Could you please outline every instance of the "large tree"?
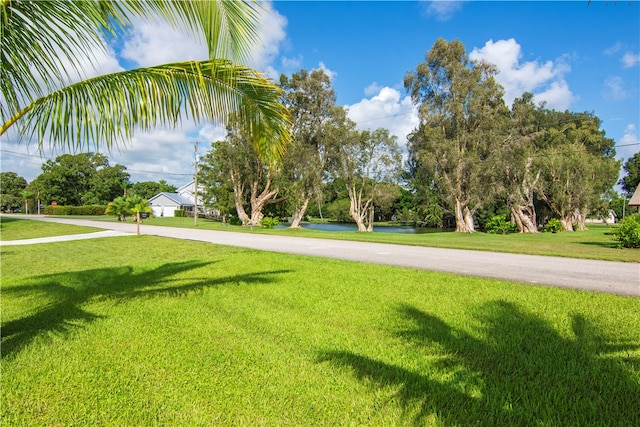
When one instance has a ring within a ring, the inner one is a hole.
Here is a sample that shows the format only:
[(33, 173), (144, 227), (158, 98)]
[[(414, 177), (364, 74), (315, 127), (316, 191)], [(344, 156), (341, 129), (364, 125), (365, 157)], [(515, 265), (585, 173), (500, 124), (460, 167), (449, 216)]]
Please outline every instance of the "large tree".
[(27, 183), (26, 179), (13, 172), (0, 172), (0, 210), (6, 212), (21, 208), (23, 201), (21, 193), (26, 189), (28, 183)]
[(627, 197), (631, 197), (640, 184), (640, 153), (636, 153), (636, 154), (628, 159), (627, 160), (624, 165), (623, 168), (626, 174), (618, 183), (622, 186), (622, 190), (626, 193)]
[(544, 129), (540, 129), (538, 122), (540, 111), (533, 103), (533, 94), (526, 93), (514, 101), (509, 118), (505, 120), (506, 130), (506, 135), (500, 147), (499, 156), (495, 156), (495, 161), (497, 176), (496, 184), (502, 199), (506, 199), (512, 218), (521, 233), (538, 233), (537, 219), (534, 201), (534, 194), (539, 185), (541, 174), (540, 162), (536, 161), (539, 154), (537, 142), (545, 135)]
[[(277, 201), (278, 189), (274, 184), (274, 179), (275, 164), (265, 163), (258, 154), (250, 139), (244, 132), (233, 129), (229, 129), (227, 136), (224, 140), (214, 142), (210, 151), (201, 159), (198, 180), (204, 187), (209, 199), (213, 197), (220, 200), (221, 206), (229, 197), (222, 192), (232, 191), (234, 204), (237, 215), (244, 225), (254, 226), (259, 224), (264, 216), (263, 210), (266, 205)], [(249, 214), (246, 207), (250, 209)]]
[(107, 157), (101, 154), (91, 153), (83, 153), (75, 155), (65, 154), (57, 157), (53, 160), (48, 160), (42, 167), (43, 173), (36, 177), (29, 186), (32, 191), (40, 193), (40, 199), (47, 204), (53, 201), (61, 205), (101, 204), (105, 205), (121, 193), (122, 183), (128, 180), (129, 176), (125, 171), (125, 167), (121, 165), (110, 166)]
[(314, 70), (310, 72), (304, 69), (292, 75), (290, 79), (282, 74), (280, 81), (281, 85), (285, 92), (284, 101), (290, 112), (293, 138), (292, 144), (283, 160), (283, 170), (281, 187), (292, 212), (292, 228), (298, 227), (313, 197), (319, 193), (327, 167), (327, 127), (332, 126), (340, 107), (336, 106), (336, 95), (331, 86), (331, 79), (321, 70)]
[(409, 147), (413, 158), (433, 176), (440, 195), (454, 212), (456, 221), (456, 232), (475, 232), (473, 215), (492, 195), (489, 191), (492, 187), (486, 184), (492, 172), (485, 162), (495, 153), (495, 148), (501, 137), (499, 124), (506, 110), (502, 96), (504, 91), (495, 80), (496, 68), (488, 63), (470, 61), (462, 43), (457, 40), (449, 42), (440, 38), (426, 54), (425, 61), (419, 64), (414, 72), (408, 73), (404, 81), (405, 87), (418, 107), (420, 122), (419, 127), (409, 136)]
[(127, 191), (127, 194), (135, 194), (140, 196), (144, 199), (150, 199), (156, 195), (162, 192), (174, 193), (177, 191), (177, 187), (173, 185), (168, 184), (165, 180), (161, 180), (157, 182), (153, 181), (149, 181), (137, 182), (130, 185)]
[(537, 159), (541, 163), (542, 175), (539, 196), (560, 220), (565, 231), (574, 231), (574, 222), (581, 231), (585, 228), (584, 223), (589, 212), (600, 204), (600, 199), (616, 182), (620, 166), (619, 162), (615, 160), (615, 141), (606, 137), (604, 131), (600, 129), (600, 119), (590, 113), (582, 113), (547, 111), (545, 115), (547, 122), (547, 132), (544, 143), (545, 147)]
[[(116, 1), (92, 0), (52, 0), (48, 1), (4, 0), (0, 2), (1, 41), (0, 87), (3, 99), (0, 110), (0, 136), (15, 124), (21, 135), (27, 138), (36, 137), (40, 145), (47, 141), (53, 146), (76, 148), (103, 145), (108, 147), (130, 141), (134, 130), (146, 130), (158, 125), (174, 126), (184, 113), (199, 121), (209, 120), (224, 125), (232, 122), (237, 127), (243, 127), (260, 153), (266, 158), (279, 157), (290, 138), (286, 108), (279, 102), (280, 89), (257, 72), (240, 64), (249, 57), (251, 46), (259, 39), (258, 24), (261, 8), (258, 2), (215, 1), (130, 0)], [(164, 19), (175, 27), (193, 34), (207, 42), (209, 60), (191, 61), (130, 70), (73, 82), (69, 75), (97, 65), (94, 51), (107, 48), (105, 40), (111, 41), (125, 34), (134, 17), (150, 20)]]
[(336, 139), (336, 143), (332, 147), (332, 174), (344, 182), (350, 202), (349, 213), (361, 232), (373, 231), (376, 204), (389, 204), (398, 194), (398, 186), (387, 185), (397, 182), (401, 173), (401, 155), (396, 136), (391, 135), (387, 129), (358, 131), (352, 128), (346, 128), (342, 133), (342, 138)]

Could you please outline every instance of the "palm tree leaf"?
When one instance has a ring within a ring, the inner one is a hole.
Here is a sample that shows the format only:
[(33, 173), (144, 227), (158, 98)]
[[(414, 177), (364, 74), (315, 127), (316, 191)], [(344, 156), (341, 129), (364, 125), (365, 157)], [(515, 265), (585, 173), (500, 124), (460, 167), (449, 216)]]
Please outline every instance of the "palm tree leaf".
[(76, 148), (90, 145), (112, 147), (130, 140), (135, 130), (146, 131), (158, 126), (176, 126), (184, 116), (199, 122), (208, 121), (224, 126), (231, 125), (244, 128), (253, 137), (256, 148), (264, 160), (271, 161), (280, 157), (291, 138), (287, 110), (280, 101), (281, 90), (249, 67), (235, 65), (226, 60), (217, 59), (205, 61), (192, 61), (138, 69), (101, 76), (67, 86), (41, 98), (15, 116), (21, 133), (28, 138), (36, 137), (41, 145), (46, 139), (52, 145)]
[(128, 0), (121, 1), (99, 0), (40, 0), (36, 1), (1, 0), (0, 5), (0, 90), (3, 98), (0, 107), (0, 117), (4, 123), (25, 105), (66, 84), (71, 71), (82, 72), (87, 62), (95, 63), (96, 55), (105, 51), (105, 41), (122, 33), (136, 16), (145, 19), (163, 19), (178, 29), (185, 30), (206, 40), (210, 58), (227, 58), (243, 62), (248, 56), (250, 47), (257, 37), (257, 20), (261, 6), (255, 2), (222, 1)]

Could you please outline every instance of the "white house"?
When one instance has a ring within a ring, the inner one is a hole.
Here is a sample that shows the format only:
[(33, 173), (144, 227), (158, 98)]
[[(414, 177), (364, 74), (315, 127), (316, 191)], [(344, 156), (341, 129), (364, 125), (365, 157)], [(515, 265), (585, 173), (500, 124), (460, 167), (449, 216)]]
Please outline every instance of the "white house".
[[(182, 186), (174, 193), (163, 192), (156, 195), (149, 200), (154, 216), (159, 217), (171, 217), (175, 216), (175, 210), (185, 210), (185, 216), (193, 216), (193, 211), (195, 206), (194, 187), (194, 180)], [(202, 197), (198, 194), (198, 211), (203, 212), (203, 204)], [(199, 186), (199, 193), (204, 192), (203, 188)]]

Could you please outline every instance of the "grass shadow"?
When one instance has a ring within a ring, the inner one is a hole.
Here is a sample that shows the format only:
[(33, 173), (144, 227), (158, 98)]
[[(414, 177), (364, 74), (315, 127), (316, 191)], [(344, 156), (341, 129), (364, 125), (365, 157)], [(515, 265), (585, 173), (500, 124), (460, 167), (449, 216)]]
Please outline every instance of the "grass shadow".
[(243, 283), (253, 284), (266, 283), (274, 283), (276, 275), (289, 272), (286, 270), (276, 270), (234, 275), (219, 278), (201, 277), (181, 277), (181, 273), (200, 268), (213, 263), (190, 261), (164, 264), (152, 269), (138, 270), (128, 266), (122, 267), (95, 269), (33, 277), (30, 284), (3, 288), (3, 295), (19, 298), (41, 294), (48, 303), (39, 307), (31, 313), (22, 317), (3, 322), (1, 329), (1, 357), (5, 358), (17, 353), (36, 337), (47, 332), (68, 332), (100, 317), (83, 309), (85, 303), (102, 299), (129, 300), (136, 298), (149, 298), (160, 295), (174, 297), (209, 287)]
[(347, 351), (324, 351), (318, 359), (350, 368), (357, 378), (375, 387), (395, 386), (397, 390), (395, 399), (416, 425), (423, 425), (434, 418), (443, 425), (640, 425), (640, 384), (638, 377), (640, 359), (629, 355), (640, 347), (640, 338), (620, 338), (605, 334), (597, 324), (582, 314), (571, 314), (572, 337), (563, 336), (545, 320), (509, 302), (495, 301), (479, 306), (474, 316), (478, 325), (473, 334), (449, 325), (439, 318), (409, 305), (399, 309), (404, 328), (394, 332), (418, 359), (432, 361), (425, 367), (418, 370)]

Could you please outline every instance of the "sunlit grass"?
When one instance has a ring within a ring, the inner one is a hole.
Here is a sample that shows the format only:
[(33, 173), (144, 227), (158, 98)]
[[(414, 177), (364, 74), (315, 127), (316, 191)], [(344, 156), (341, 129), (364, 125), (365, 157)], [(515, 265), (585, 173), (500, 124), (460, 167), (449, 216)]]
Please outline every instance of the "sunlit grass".
[(2, 377), (1, 416), (3, 425), (563, 425), (639, 425), (640, 367), (640, 298), (523, 285), (514, 283), (390, 267), (265, 252), (146, 236), (132, 236), (2, 248)]
[[(225, 226), (218, 222), (202, 219), (198, 219), (197, 228), (216, 230), (333, 239), (386, 243), (406, 245), (503, 252), (580, 258), (632, 262), (640, 262), (640, 250), (620, 249), (610, 233), (611, 225), (591, 224), (588, 230), (583, 232), (574, 232), (527, 234), (512, 234), (504, 235), (480, 233), (469, 234), (446, 231), (420, 234), (400, 234), (376, 232), (372, 233), (322, 231), (305, 229), (290, 229), (286, 228), (268, 229), (259, 227)], [(194, 228), (193, 218), (149, 218), (144, 224)]]
[(51, 223), (22, 219), (14, 217), (0, 216), (0, 240), (4, 241), (13, 240), (17, 240), (64, 235), (79, 234), (95, 232), (101, 231), (103, 229), (89, 227), (64, 224)]

